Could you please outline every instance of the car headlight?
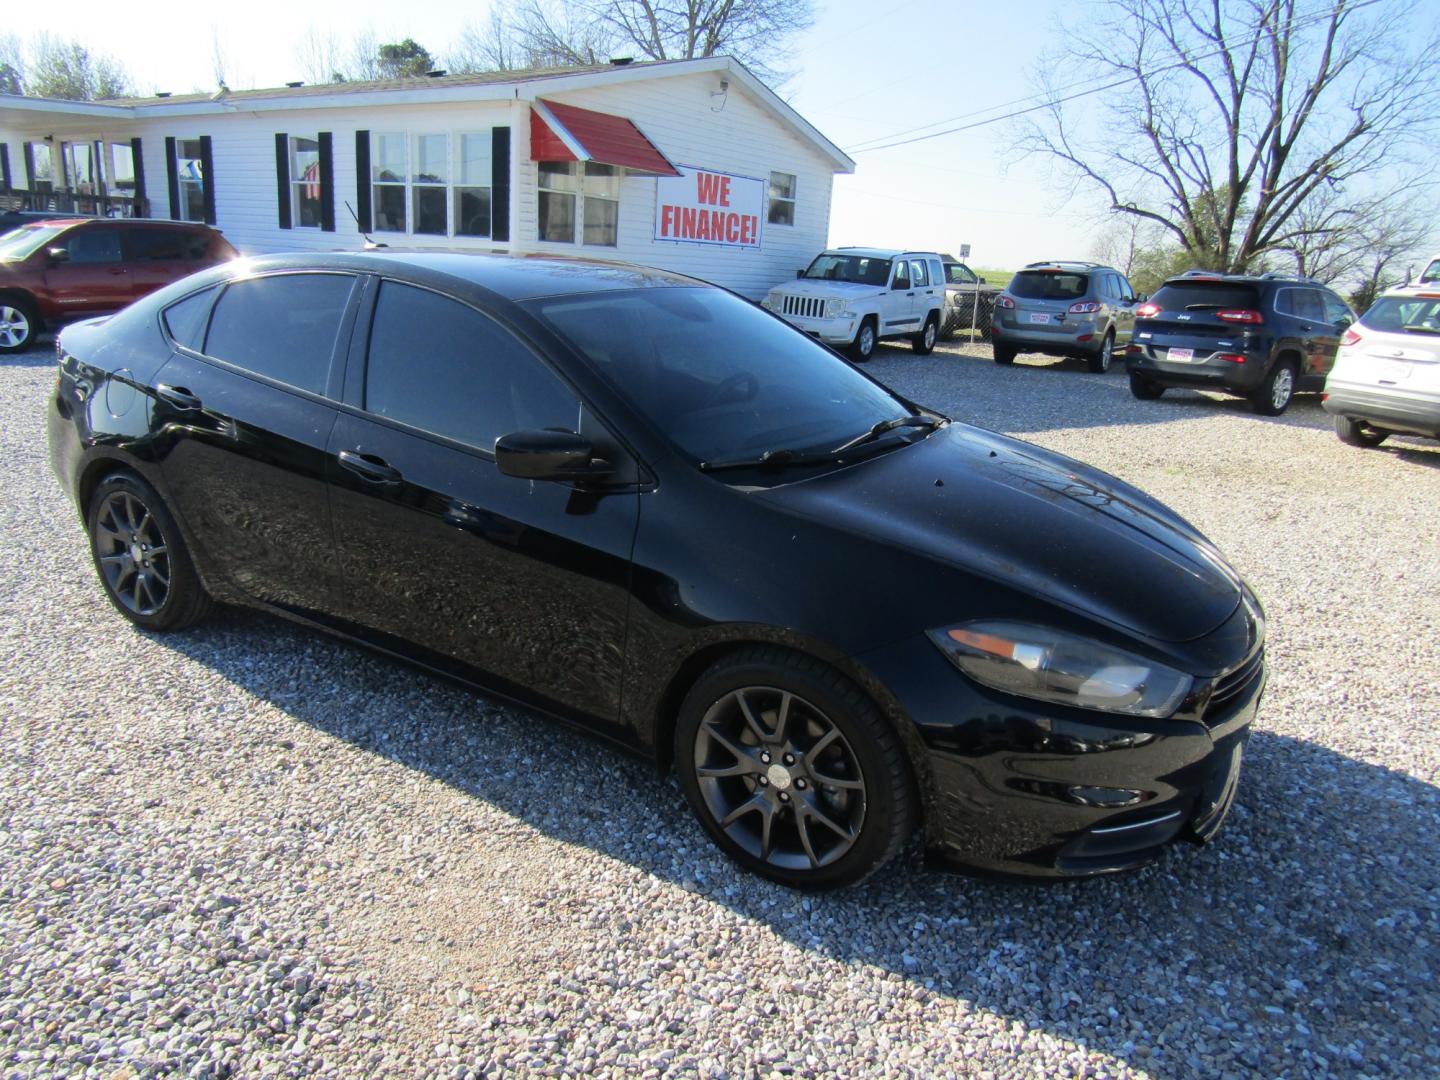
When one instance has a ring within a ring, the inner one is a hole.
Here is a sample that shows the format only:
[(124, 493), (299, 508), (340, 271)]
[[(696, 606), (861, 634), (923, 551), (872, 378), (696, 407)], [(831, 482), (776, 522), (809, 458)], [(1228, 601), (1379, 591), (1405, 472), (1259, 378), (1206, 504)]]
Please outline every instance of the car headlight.
[(839, 317), (845, 313), (845, 299), (834, 298), (826, 301), (824, 312), (824, 318), (831, 319)]
[(761, 301), (761, 306), (768, 310), (777, 310), (778, 306), (776, 294), (770, 293)]
[(1144, 717), (1170, 717), (1191, 689), (1193, 677), (1150, 660), (1061, 631), (1026, 624), (996, 620), (967, 623), (928, 632), (928, 636), (963, 673), (987, 687), (1028, 698), (1081, 708)]

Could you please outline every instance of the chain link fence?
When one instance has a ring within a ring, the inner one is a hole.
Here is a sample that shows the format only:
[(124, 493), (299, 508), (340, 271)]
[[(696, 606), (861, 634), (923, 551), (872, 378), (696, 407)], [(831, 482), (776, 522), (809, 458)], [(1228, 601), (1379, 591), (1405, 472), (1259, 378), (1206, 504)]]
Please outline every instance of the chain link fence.
[(949, 340), (959, 337), (988, 338), (997, 292), (970, 291), (960, 292), (947, 290), (944, 312), (941, 328), (941, 339)]

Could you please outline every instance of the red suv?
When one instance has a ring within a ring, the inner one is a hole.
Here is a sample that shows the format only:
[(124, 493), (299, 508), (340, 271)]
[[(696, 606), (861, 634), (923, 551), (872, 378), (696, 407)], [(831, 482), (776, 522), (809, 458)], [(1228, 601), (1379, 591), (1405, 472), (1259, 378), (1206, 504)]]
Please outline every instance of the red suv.
[(0, 237), (0, 353), (20, 352), (29, 347), (43, 326), (114, 311), (159, 288), (199, 270), (237, 257), (237, 251), (215, 230), (203, 224), (135, 219), (91, 219), (59, 218), (24, 225)]

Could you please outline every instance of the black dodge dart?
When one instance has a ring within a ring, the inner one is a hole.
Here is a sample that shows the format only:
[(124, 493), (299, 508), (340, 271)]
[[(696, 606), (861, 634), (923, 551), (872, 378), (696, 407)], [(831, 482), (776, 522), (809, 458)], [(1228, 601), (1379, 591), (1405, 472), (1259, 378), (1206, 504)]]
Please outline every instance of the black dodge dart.
[(885, 864), (919, 827), (929, 854), (970, 871), (1041, 878), (1092, 875), (1140, 867), (1177, 839), (1204, 841), (1217, 831), (1234, 798), (1243, 747), (1265, 682), (1264, 621), (1255, 598), (1210, 542), (1168, 508), (1107, 474), (1025, 443), (957, 422), (897, 395), (783, 321), (731, 293), (677, 275), (599, 262), (436, 253), (281, 255), (225, 264), (163, 289), (112, 317), (71, 326), (59, 339), (59, 381), (47, 408), (52, 466), (81, 512), (101, 586), (121, 614), (147, 631), (181, 630), (218, 602), (250, 605), (347, 638), (603, 734), (673, 769), (702, 827), (738, 864), (781, 883), (812, 888), (852, 883)]

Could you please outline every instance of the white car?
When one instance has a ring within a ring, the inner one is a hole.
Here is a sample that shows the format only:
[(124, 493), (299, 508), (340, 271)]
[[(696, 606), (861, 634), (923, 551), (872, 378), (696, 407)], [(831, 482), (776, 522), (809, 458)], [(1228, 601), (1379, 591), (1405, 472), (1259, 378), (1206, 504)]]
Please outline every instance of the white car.
[(1440, 286), (1440, 255), (1436, 255), (1416, 280), (1416, 284), (1423, 286)]
[(946, 293), (943, 265), (938, 253), (851, 247), (823, 251), (794, 281), (771, 288), (762, 306), (832, 347), (848, 349), (853, 360), (868, 361), (878, 340), (886, 338), (909, 337), (915, 352), (925, 355), (932, 351), (940, 331)]
[(1393, 433), (1405, 433), (1440, 439), (1440, 287), (1422, 286), (1389, 290), (1380, 296), (1369, 310), (1346, 332), (1324, 388), (1323, 407), (1333, 415), (1337, 435), (1344, 443), (1364, 447), (1377, 446)]

